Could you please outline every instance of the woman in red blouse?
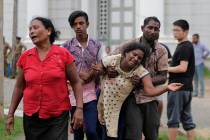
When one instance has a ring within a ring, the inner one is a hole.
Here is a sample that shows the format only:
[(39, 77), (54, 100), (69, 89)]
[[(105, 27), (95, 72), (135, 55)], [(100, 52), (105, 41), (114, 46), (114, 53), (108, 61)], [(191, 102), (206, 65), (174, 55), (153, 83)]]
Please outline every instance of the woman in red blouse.
[(76, 112), (74, 114), (72, 122), (71, 122), (75, 130), (82, 125), (83, 121), (83, 112), (82, 89), (81, 83), (77, 73), (75, 65), (73, 56), (64, 48), (59, 47), (53, 44), (56, 37), (56, 33), (52, 22), (48, 19), (40, 17), (35, 17), (31, 22), (29, 29), (29, 35), (35, 47), (24, 52), (20, 57), (17, 63), (18, 69), (18, 73), (16, 82), (9, 111), (7, 118), (6, 129), (9, 134), (14, 124), (14, 113), (20, 101), (23, 96), (24, 114), (23, 121), (26, 140), (50, 140), (54, 139), (59, 140), (67, 140), (68, 134), (68, 124), (70, 104), (69, 95), (67, 87), (67, 80), (69, 80), (73, 89), (76, 98), (77, 106)]

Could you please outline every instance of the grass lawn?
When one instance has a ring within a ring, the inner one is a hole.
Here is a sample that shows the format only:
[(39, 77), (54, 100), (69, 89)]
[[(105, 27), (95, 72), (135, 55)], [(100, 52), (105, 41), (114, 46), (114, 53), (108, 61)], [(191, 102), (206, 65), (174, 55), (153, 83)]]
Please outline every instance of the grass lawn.
[(204, 74), (206, 78), (210, 78), (210, 70), (205, 67), (204, 72)]
[(15, 119), (15, 123), (14, 130), (13, 130), (11, 135), (6, 135), (5, 130), (5, 122), (2, 120), (0, 120), (0, 139), (3, 140), (15, 140), (17, 136), (23, 133), (23, 129), (22, 118), (16, 117)]
[[(159, 136), (159, 140), (168, 140), (168, 137), (167, 132), (160, 132)], [(177, 140), (187, 140), (186, 136), (179, 136), (178, 135)], [(206, 139), (205, 139), (201, 137), (197, 136), (195, 139), (196, 140), (210, 140), (210, 138)]]

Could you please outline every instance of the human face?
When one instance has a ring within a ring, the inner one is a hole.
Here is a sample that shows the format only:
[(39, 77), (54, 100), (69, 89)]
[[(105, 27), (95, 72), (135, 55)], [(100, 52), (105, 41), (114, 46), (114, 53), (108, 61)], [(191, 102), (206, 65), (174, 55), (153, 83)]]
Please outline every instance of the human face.
[(87, 34), (87, 30), (89, 23), (86, 22), (85, 18), (81, 16), (82, 17), (77, 17), (74, 21), (73, 27), (72, 27), (77, 36), (80, 36), (84, 34)]
[(159, 38), (160, 26), (161, 25), (157, 22), (153, 20), (150, 20), (148, 24), (144, 26), (142, 26), (142, 29), (143, 35), (145, 38), (147, 40), (151, 42), (153, 42)]
[(188, 31), (184, 31), (181, 27), (174, 25), (173, 28), (173, 32), (174, 38), (178, 40), (179, 41), (181, 41), (187, 37)]
[(108, 55), (110, 52), (110, 48), (108, 47), (107, 46), (105, 50)]
[(192, 43), (197, 44), (199, 41), (198, 37), (194, 35), (192, 37)]
[(125, 60), (127, 64), (127, 68), (128, 66), (131, 70), (132, 69), (136, 66), (139, 65), (142, 60), (144, 56), (144, 52), (142, 50), (138, 49), (134, 50), (133, 50), (125, 54)]
[(51, 31), (50, 30), (45, 28), (45, 27), (41, 21), (34, 19), (36, 20), (32, 20), (32, 21), (29, 28), (29, 35), (32, 41), (35, 45), (42, 45), (40, 44), (47, 42), (45, 41), (49, 41), (49, 37), (51, 33)]

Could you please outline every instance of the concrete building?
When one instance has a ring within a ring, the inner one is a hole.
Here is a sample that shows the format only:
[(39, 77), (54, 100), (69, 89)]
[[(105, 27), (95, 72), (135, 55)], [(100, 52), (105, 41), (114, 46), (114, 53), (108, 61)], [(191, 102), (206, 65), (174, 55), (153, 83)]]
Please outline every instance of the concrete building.
[[(201, 39), (203, 43), (210, 47), (210, 28), (208, 27), (210, 24), (210, 12), (207, 7), (210, 7), (210, 1), (208, 0), (169, 0), (35, 0), (18, 0), (18, 35), (22, 37), (25, 42), (30, 44), (30, 40), (28, 36), (28, 26), (32, 18), (36, 16), (41, 16), (48, 17), (53, 20), (53, 22), (57, 30), (61, 32), (60, 38), (62, 42), (74, 36), (74, 35), (68, 23), (68, 17), (71, 12), (75, 10), (82, 9), (88, 13), (90, 22), (89, 35), (103, 42), (104, 45), (113, 47), (127, 40), (141, 35), (141, 26), (145, 17), (150, 16), (157, 16), (161, 22), (161, 34), (160, 41), (169, 45), (172, 51), (174, 50), (175, 42), (172, 37), (172, 22), (178, 19), (187, 19), (190, 24), (190, 34), (197, 33), (201, 34)], [(12, 26), (13, 0), (4, 0), (4, 35), (7, 41), (11, 42), (12, 36)]]

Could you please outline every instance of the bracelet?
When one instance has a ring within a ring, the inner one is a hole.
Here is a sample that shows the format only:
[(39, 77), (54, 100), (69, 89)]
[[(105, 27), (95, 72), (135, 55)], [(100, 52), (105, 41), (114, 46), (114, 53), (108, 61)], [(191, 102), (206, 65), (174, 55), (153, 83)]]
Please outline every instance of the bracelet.
[(78, 107), (78, 106), (75, 108), (82, 110), (83, 110), (83, 107)]

